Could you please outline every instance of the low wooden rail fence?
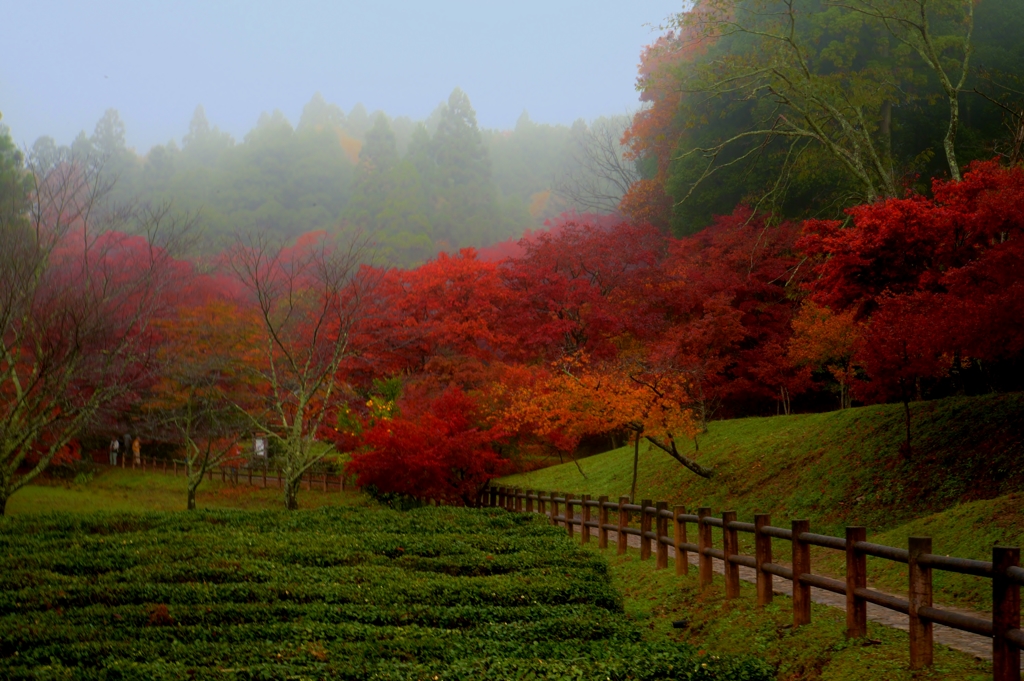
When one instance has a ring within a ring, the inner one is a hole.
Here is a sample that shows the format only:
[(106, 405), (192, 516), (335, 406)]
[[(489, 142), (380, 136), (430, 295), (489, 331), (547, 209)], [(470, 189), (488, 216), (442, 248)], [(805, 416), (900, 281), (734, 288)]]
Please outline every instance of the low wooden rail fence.
[[(934, 555), (930, 537), (911, 537), (905, 549), (866, 542), (866, 527), (847, 527), (845, 538), (811, 533), (808, 520), (793, 520), (789, 528), (771, 526), (769, 514), (756, 514), (753, 523), (738, 521), (735, 511), (726, 511), (716, 518), (706, 506), (688, 514), (683, 506), (668, 507), (665, 502), (632, 504), (626, 496), (615, 502), (603, 496), (595, 500), (589, 496), (489, 486), (480, 496), (481, 505), (545, 514), (553, 525), (564, 525), (570, 538), (579, 527), (581, 543), (588, 543), (595, 530), (599, 548), (608, 548), (609, 533), (615, 531), (617, 554), (626, 553), (628, 536), (639, 536), (641, 560), (655, 555), (655, 569), (668, 568), (668, 546), (675, 548), (674, 571), (680, 576), (689, 573), (689, 553), (697, 554), (699, 582), (703, 589), (713, 582), (713, 559), (723, 561), (726, 599), (740, 596), (740, 565), (755, 570), (757, 605), (762, 607), (773, 600), (773, 577), (791, 581), (794, 628), (811, 622), (811, 586), (846, 596), (846, 636), (856, 638), (866, 636), (867, 602), (909, 615), (910, 665), (914, 670), (933, 664), (933, 623), (992, 638), (995, 681), (1021, 681), (1020, 656), (1024, 643), (1021, 621), (1020, 591), (1024, 581), (1024, 568), (1020, 567), (1020, 548), (994, 546), (992, 562)], [(991, 620), (967, 616), (932, 606), (932, 570), (956, 572), (991, 580), (993, 607)], [(867, 556), (872, 556), (909, 565), (909, 586), (906, 600), (867, 588)], [(845, 581), (812, 573), (811, 564), (812, 545), (846, 553)], [(791, 568), (774, 562), (773, 538), (791, 543)], [(739, 553), (739, 533), (754, 535), (754, 556)], [(713, 547), (712, 528), (720, 528), (723, 536), (721, 548)], [(694, 526), (696, 543), (688, 538), (687, 526)], [(634, 514), (639, 515), (639, 526), (630, 524)], [(614, 513), (616, 522), (610, 522), (610, 513)]]
[[(211, 482), (218, 476), (222, 482), (229, 482), (264, 488), (275, 486), (279, 489), (283, 488), (283, 477), (280, 470), (270, 470), (260, 467), (221, 467), (210, 468), (204, 473)], [(118, 465), (122, 468), (139, 468), (143, 471), (158, 471), (172, 474), (176, 476), (184, 474), (187, 470), (184, 461), (180, 460), (146, 457), (142, 456), (138, 466), (131, 462), (125, 462), (132, 457), (122, 457)], [(337, 491), (356, 490), (356, 486), (344, 476), (323, 473), (315, 474), (310, 472), (303, 475), (302, 480), (307, 490), (315, 488), (325, 491)]]

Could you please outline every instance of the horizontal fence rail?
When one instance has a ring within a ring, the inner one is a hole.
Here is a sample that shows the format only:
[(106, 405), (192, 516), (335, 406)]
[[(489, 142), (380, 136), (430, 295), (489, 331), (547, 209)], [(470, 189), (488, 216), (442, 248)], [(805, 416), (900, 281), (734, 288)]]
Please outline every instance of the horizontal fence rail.
[[(283, 476), (281, 471), (276, 469), (272, 470), (264, 465), (231, 467), (227, 466), (208, 467), (204, 472), (204, 477), (211, 481), (218, 477), (222, 482), (229, 482), (236, 485), (244, 484), (261, 488), (273, 487), (283, 489)], [(117, 467), (139, 469), (144, 471), (169, 473), (176, 476), (188, 474), (184, 460), (147, 457), (141, 456), (137, 464), (130, 456), (120, 458)], [(326, 492), (356, 491), (357, 487), (347, 476), (308, 472), (302, 475), (301, 483), (307, 490), (316, 489)]]
[[(713, 558), (723, 562), (727, 599), (740, 596), (739, 566), (753, 568), (758, 607), (772, 602), (774, 576), (791, 582), (794, 628), (811, 622), (811, 587), (846, 596), (846, 635), (852, 639), (866, 636), (868, 602), (909, 616), (910, 666), (914, 670), (932, 665), (934, 623), (992, 639), (994, 681), (1021, 681), (1020, 657), (1024, 642), (1021, 620), (1020, 593), (1024, 578), (1018, 547), (994, 547), (992, 562), (932, 554), (931, 537), (910, 537), (906, 550), (867, 542), (865, 527), (847, 527), (845, 538), (811, 533), (808, 520), (793, 520), (789, 528), (771, 526), (769, 514), (756, 514), (753, 523), (739, 521), (732, 510), (715, 517), (707, 506), (688, 514), (684, 507), (646, 500), (634, 505), (626, 496), (613, 501), (606, 496), (598, 497), (490, 486), (480, 494), (480, 505), (546, 515), (553, 526), (563, 525), (571, 538), (579, 528), (581, 543), (588, 543), (596, 532), (599, 548), (608, 548), (609, 533), (615, 531), (617, 554), (626, 553), (628, 536), (639, 536), (641, 559), (648, 560), (654, 552), (656, 569), (668, 568), (668, 547), (675, 549), (675, 574), (689, 574), (689, 553), (696, 553), (699, 584), (703, 589), (713, 583)], [(993, 608), (990, 620), (933, 607), (932, 572), (936, 570), (971, 575), (991, 581)], [(867, 556), (908, 565), (909, 582), (906, 599), (867, 588)], [(810, 550), (812, 546), (843, 552), (846, 559), (845, 580), (812, 573)], [(774, 562), (773, 538), (790, 542), (790, 568)], [(754, 555), (740, 554), (739, 533), (754, 535)], [(713, 527), (722, 531), (722, 546), (713, 546)]]

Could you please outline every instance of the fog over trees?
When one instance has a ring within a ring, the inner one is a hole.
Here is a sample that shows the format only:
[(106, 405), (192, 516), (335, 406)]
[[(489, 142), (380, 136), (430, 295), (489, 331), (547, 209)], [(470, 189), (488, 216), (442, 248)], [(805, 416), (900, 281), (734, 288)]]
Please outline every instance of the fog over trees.
[(524, 111), (511, 130), (482, 129), (469, 95), (458, 87), (423, 121), (335, 105), (317, 93), (294, 122), (279, 111), (264, 113), (241, 140), (227, 133), (198, 105), (179, 138), (143, 151), (128, 147), (129, 122), (113, 108), (67, 144), (44, 136), (22, 151), (0, 130), (0, 502), (50, 464), (107, 444), (111, 432), (145, 432), (169, 453), (186, 447), (192, 499), (205, 467), (257, 433), (281, 473), (286, 507), (296, 508), (301, 473), (318, 466), (340, 466), (385, 495), (424, 495), (471, 504), (482, 485), (508, 467), (579, 452), (590, 443), (632, 440), (634, 463), (644, 441), (701, 477), (715, 474), (701, 460), (701, 440), (713, 419), (827, 410), (888, 401), (902, 403), (902, 460), (918, 455), (914, 402), (1024, 388), (1024, 84), (1024, 17), (1017, 0), (696, 0), (642, 53), (637, 83), (642, 105), (635, 114), (560, 125), (538, 124)]
[(289, 239), (310, 231), (344, 232), (357, 230), (371, 237), (386, 260), (406, 266), (422, 262), (442, 250), (483, 246), (518, 237), (564, 211), (612, 210), (628, 186), (596, 160), (612, 154), (628, 173), (634, 169), (618, 139), (630, 121), (627, 115), (565, 126), (536, 123), (524, 110), (513, 130), (481, 130), (468, 94), (457, 88), (425, 121), (367, 111), (361, 104), (346, 112), (317, 93), (308, 101), (297, 123), (290, 121), (279, 111), (261, 114), (255, 127), (238, 141), (209, 120), (202, 105), (197, 106), (182, 138), (142, 151), (126, 146), (127, 125), (116, 109), (108, 109), (89, 135), (84, 130), (66, 148), (50, 137), (38, 138), (28, 153), (43, 164), (69, 150), (80, 158), (101, 159), (108, 174), (117, 177), (116, 198), (127, 202), (154, 203), (172, 201), (180, 210), (200, 212), (208, 250), (219, 250), (237, 234), (260, 230)]

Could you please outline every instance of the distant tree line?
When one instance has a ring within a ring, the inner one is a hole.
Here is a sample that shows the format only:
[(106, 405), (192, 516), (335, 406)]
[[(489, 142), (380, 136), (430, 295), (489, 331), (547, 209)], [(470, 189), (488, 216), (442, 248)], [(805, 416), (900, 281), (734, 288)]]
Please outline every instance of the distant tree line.
[(172, 201), (181, 210), (199, 213), (210, 251), (225, 247), (236, 234), (264, 230), (290, 239), (315, 229), (332, 233), (358, 230), (371, 237), (385, 257), (395, 264), (412, 265), (434, 256), (438, 251), (481, 246), (517, 237), (566, 210), (614, 209), (629, 183), (610, 180), (612, 173), (595, 159), (612, 160), (633, 170), (634, 162), (625, 160), (619, 140), (629, 121), (627, 115), (568, 126), (538, 124), (524, 112), (512, 131), (481, 130), (467, 94), (457, 88), (424, 122), (368, 111), (360, 104), (347, 113), (317, 94), (306, 105), (296, 126), (279, 111), (263, 115), (241, 142), (211, 123), (198, 105), (184, 137), (141, 153), (127, 146), (125, 125), (116, 109), (108, 110), (88, 136), (83, 130), (67, 148), (48, 137), (38, 138), (30, 152), (38, 162), (55, 161), (70, 151), (77, 158), (102, 162), (107, 175), (118, 177), (115, 200), (145, 204)]

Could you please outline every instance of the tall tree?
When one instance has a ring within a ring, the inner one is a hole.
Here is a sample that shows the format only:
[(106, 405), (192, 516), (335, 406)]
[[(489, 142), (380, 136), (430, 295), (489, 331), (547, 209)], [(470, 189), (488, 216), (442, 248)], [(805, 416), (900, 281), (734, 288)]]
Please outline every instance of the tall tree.
[(456, 87), (450, 95), (433, 136), (433, 155), (439, 171), (442, 186), (486, 186), (490, 179), (491, 171), (490, 159), (478, 128), (475, 112), (466, 93)]
[(103, 116), (97, 123), (91, 139), (93, 145), (97, 152), (106, 157), (113, 158), (121, 155), (127, 151), (126, 136), (126, 128), (117, 110), (112, 108), (106, 110)]
[(376, 282), (375, 271), (360, 267), (370, 256), (366, 240), (357, 236), (338, 243), (319, 233), (304, 237), (292, 247), (285, 247), (262, 234), (237, 243), (231, 255), (232, 269), (247, 291), (259, 341), (259, 360), (252, 363), (251, 370), (260, 387), (252, 405), (244, 405), (254, 427), (280, 445), (284, 478), (284, 507), (297, 510), (301, 476), (325, 456), (327, 450), (313, 442), (316, 434), (344, 397), (344, 378), (338, 373), (343, 361), (353, 353), (349, 334), (364, 313), (368, 294)]
[(838, 5), (880, 22), (901, 46), (917, 55), (936, 78), (947, 100), (948, 112), (948, 124), (942, 144), (951, 178), (958, 181), (962, 178), (956, 151), (956, 139), (960, 124), (960, 95), (964, 90), (970, 73), (969, 64), (973, 48), (974, 14), (975, 0), (852, 0)]
[(242, 392), (251, 389), (243, 368), (255, 350), (252, 336), (245, 338), (246, 325), (236, 303), (214, 294), (208, 289), (214, 284), (208, 277), (194, 277), (184, 291), (176, 313), (158, 325), (163, 340), (157, 359), (159, 379), (148, 389), (144, 407), (150, 416), (150, 428), (165, 438), (180, 444), (185, 464), (188, 510), (196, 509), (196, 493), (208, 471), (233, 455), (244, 432), (251, 429), (247, 420), (235, 406)]
[(640, 176), (635, 161), (628, 156), (628, 148), (622, 145), (622, 138), (630, 124), (630, 119), (624, 116), (597, 119), (588, 125), (580, 121), (573, 125), (566, 167), (556, 185), (556, 191), (580, 211), (603, 213), (613, 213), (618, 211), (622, 199)]
[(56, 163), (37, 166), (31, 158), (26, 169), (13, 169), (29, 181), (29, 192), (19, 203), (5, 205), (0, 212), (0, 483), (0, 514), (11, 495), (41, 474), (99, 412), (129, 393), (148, 373), (154, 345), (150, 322), (167, 308), (168, 294), (182, 272), (174, 256), (186, 245), (183, 240), (194, 221), (191, 216), (175, 217), (167, 207), (132, 211), (116, 209), (107, 204), (111, 188), (95, 166), (67, 153)]

